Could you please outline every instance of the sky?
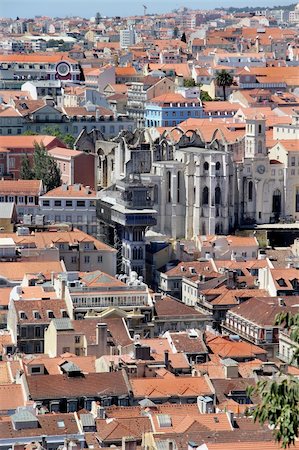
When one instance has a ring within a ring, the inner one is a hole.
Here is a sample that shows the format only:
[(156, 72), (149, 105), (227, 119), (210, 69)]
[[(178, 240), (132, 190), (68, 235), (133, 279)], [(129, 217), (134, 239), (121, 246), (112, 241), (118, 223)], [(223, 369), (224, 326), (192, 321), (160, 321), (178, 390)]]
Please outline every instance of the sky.
[[(83, 17), (89, 18), (94, 16), (97, 11), (104, 16), (123, 16), (143, 14), (143, 4), (146, 4), (148, 8), (148, 13), (155, 13), (168, 12), (176, 8), (183, 6), (195, 9), (211, 9), (215, 7), (244, 6), (248, 6), (248, 0), (219, 0), (212, 2), (208, 0), (109, 0), (0, 0), (0, 17), (21, 17), (30, 18), (39, 15), (55, 16), (60, 17), (77, 15)], [(249, 6), (265, 6), (286, 5), (291, 3), (291, 0), (252, 0)]]

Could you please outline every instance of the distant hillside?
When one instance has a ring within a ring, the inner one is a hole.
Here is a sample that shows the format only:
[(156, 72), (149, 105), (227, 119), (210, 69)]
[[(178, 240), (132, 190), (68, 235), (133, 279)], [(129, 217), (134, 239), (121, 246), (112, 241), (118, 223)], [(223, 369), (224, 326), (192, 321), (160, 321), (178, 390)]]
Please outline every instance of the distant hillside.
[(217, 10), (226, 10), (226, 11), (231, 13), (238, 12), (253, 12), (257, 10), (270, 10), (268, 9), (275, 10), (273, 9), (277, 10), (281, 9), (285, 10), (290, 11), (294, 10), (296, 3), (288, 5), (280, 5), (271, 7), (267, 6), (261, 7), (247, 7), (239, 8), (235, 7), (223, 8), (214, 8)]

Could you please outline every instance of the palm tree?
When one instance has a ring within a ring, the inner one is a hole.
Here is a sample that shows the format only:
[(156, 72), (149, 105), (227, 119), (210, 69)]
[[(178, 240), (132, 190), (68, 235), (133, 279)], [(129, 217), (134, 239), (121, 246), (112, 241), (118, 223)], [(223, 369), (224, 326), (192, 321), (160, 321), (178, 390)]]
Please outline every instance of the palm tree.
[(231, 86), (233, 82), (233, 78), (230, 74), (230, 73), (225, 70), (225, 69), (221, 69), (223, 70), (216, 72), (216, 83), (218, 87), (222, 86), (223, 90), (223, 92), (224, 102), (226, 99), (226, 87), (227, 87)]

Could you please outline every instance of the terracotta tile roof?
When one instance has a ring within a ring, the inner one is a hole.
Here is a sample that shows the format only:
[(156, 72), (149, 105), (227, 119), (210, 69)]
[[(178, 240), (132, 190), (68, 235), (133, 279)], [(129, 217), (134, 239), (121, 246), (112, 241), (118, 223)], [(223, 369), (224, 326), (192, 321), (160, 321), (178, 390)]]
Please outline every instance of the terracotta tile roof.
[(8, 308), (9, 301), (10, 295), (12, 288), (13, 287), (4, 287), (0, 289), (0, 307), (3, 308)]
[(298, 152), (299, 150), (299, 139), (295, 140), (279, 140), (273, 145), (279, 145), (283, 147), (287, 152), (294, 152), (294, 151)]
[(118, 317), (112, 318), (102, 318), (89, 318), (82, 320), (73, 320), (72, 324), (76, 332), (84, 334), (89, 345), (92, 344), (96, 344), (96, 325), (99, 323), (107, 323), (107, 328), (115, 344), (124, 347), (132, 344), (133, 342), (130, 336), (125, 322), (122, 318)]
[(62, 61), (66, 61), (72, 63), (77, 63), (77, 61), (68, 57), (67, 53), (43, 53), (21, 54), (14, 53), (12, 54), (0, 54), (0, 63), (6, 62), (37, 63), (53, 63)]
[(127, 84), (123, 84), (119, 83), (120, 84), (111, 84), (107, 85), (105, 89), (107, 88), (107, 86), (111, 87), (111, 88), (115, 93), (122, 94), (127, 94), (128, 89), (128, 85)]
[(96, 198), (97, 194), (95, 191), (90, 189), (90, 187), (85, 187), (80, 184), (81, 185), (62, 185), (48, 192), (41, 197), (43, 198), (47, 197), (68, 198)]
[(84, 153), (83, 152), (76, 150), (66, 148), (62, 147), (53, 147), (55, 148), (51, 148), (48, 152), (48, 154), (54, 157), (64, 157), (70, 159), (75, 158), (80, 155)]
[[(28, 135), (23, 136), (1, 136), (0, 144), (0, 148), (13, 149), (34, 149), (35, 143), (43, 144), (48, 149), (54, 146), (56, 142), (60, 142), (55, 136), (43, 135)], [(65, 144), (60, 143), (60, 145), (62, 148)]]
[(113, 112), (110, 109), (99, 106), (98, 106), (95, 111), (88, 111), (86, 108), (82, 107), (65, 107), (63, 108), (66, 114), (70, 117), (77, 116), (96, 117), (96, 114), (99, 114), (99, 116), (113, 116)]
[(283, 312), (291, 312), (294, 314), (298, 313), (299, 309), (299, 297), (292, 296), (288, 296), (283, 299), (286, 306), (279, 306), (279, 299), (276, 297), (252, 298), (241, 304), (231, 309), (229, 312), (250, 321), (255, 324), (262, 326), (267, 326), (274, 327), (275, 319), (278, 313)]
[(188, 354), (191, 353), (208, 353), (207, 348), (203, 340), (203, 338), (200, 334), (196, 337), (191, 336), (189, 332), (169, 332), (170, 339), (173, 346), (177, 352), (183, 352)]
[(91, 288), (107, 286), (118, 287), (125, 287), (125, 283), (114, 277), (98, 270), (97, 271), (91, 272), (82, 273), (80, 278), (82, 283), (84, 283), (87, 287)]
[(208, 112), (211, 111), (225, 111), (236, 112), (239, 108), (239, 104), (234, 104), (228, 101), (211, 101), (207, 102), (203, 102), (203, 107), (204, 111)]
[[(93, 237), (87, 234), (80, 230), (75, 229), (72, 231), (38, 232), (27, 236), (18, 236), (13, 233), (3, 233), (0, 237), (9, 237), (13, 239), (17, 246), (25, 246), (34, 247), (40, 249), (47, 248), (60, 243), (69, 244), (73, 245), (83, 243), (89, 243), (94, 245), (96, 249), (109, 252), (116, 252), (115, 249), (105, 244)], [(35, 273), (35, 270), (28, 270), (27, 273), (31, 272)], [(61, 269), (57, 269), (53, 272), (61, 272)], [(10, 263), (10, 265), (15, 264), (19, 264), (17, 263)], [(0, 267), (2, 267), (1, 264), (4, 264), (0, 262)], [(29, 265), (34, 264), (30, 262)], [(0, 185), (1, 187), (1, 180)]]
[(159, 104), (164, 105), (162, 104), (178, 103), (183, 104), (188, 103), (192, 104), (195, 103), (199, 104), (199, 100), (198, 99), (194, 99), (186, 98), (182, 95), (181, 94), (169, 92), (161, 95), (150, 100), (149, 103), (154, 104)]
[(232, 341), (227, 338), (218, 336), (207, 340), (207, 344), (213, 353), (217, 355), (221, 358), (243, 358), (255, 358), (259, 355), (263, 355), (267, 353), (264, 349), (249, 343), (242, 341), (238, 342)]
[[(262, 440), (254, 442), (250, 439), (248, 442), (240, 441), (236, 442), (222, 443), (214, 443), (208, 444), (207, 450), (252, 450), (254, 445), (254, 449), (273, 450), (281, 450), (281, 445), (273, 441), (271, 442), (266, 442)], [(299, 443), (295, 442), (293, 449), (299, 449)]]
[(37, 196), (41, 194), (42, 188), (42, 180), (0, 180), (0, 193), (3, 194), (20, 195)]
[(236, 378), (232, 379), (215, 379), (211, 380), (212, 383), (215, 389), (218, 404), (227, 400), (232, 391), (242, 391), (246, 392), (248, 386), (255, 386), (256, 382), (254, 378)]
[(143, 398), (147, 397), (151, 399), (160, 398), (167, 398), (172, 396), (185, 397), (196, 397), (200, 395), (212, 395), (213, 393), (205, 378), (203, 377), (191, 377), (187, 376), (183, 377), (167, 376), (163, 378), (153, 378), (131, 379), (131, 382), (134, 398)]
[[(202, 261), (182, 262), (180, 263), (175, 267), (169, 270), (165, 273), (168, 277), (186, 277), (193, 276), (196, 274), (200, 274), (204, 271), (205, 272), (213, 272), (214, 270), (213, 266), (211, 262), (211, 261), (206, 260), (208, 261), (200, 262)], [(189, 270), (193, 268), (194, 268), (194, 273), (193, 273)]]
[(48, 281), (51, 279), (51, 272), (63, 272), (63, 268), (60, 261), (25, 261), (11, 262), (0, 262), (0, 275), (5, 278), (9, 280), (21, 281), (26, 273), (35, 273), (37, 274), (42, 273)]
[(223, 287), (206, 290), (201, 291), (205, 296), (207, 301), (212, 305), (238, 305), (240, 302), (240, 298), (243, 301), (257, 296), (260, 297), (264, 296), (265, 297), (269, 294), (265, 291), (260, 289), (230, 289), (224, 286)]
[(2, 107), (0, 110), (0, 117), (19, 117), (22, 115), (19, 112), (12, 107), (11, 106), (9, 107)]
[(11, 333), (7, 331), (6, 333), (0, 334), (0, 354), (3, 353), (4, 349), (8, 346), (13, 346), (13, 342), (12, 338)]
[[(8, 367), (8, 363), (5, 361), (0, 361), (0, 385), (8, 385), (12, 384), (12, 380), (10, 375)], [(5, 335), (1, 334), (0, 337), (0, 343), (1, 341), (1, 337), (4, 336), (10, 336), (9, 334)], [(1, 342), (0, 344), (1, 346)], [(1, 355), (1, 351), (0, 353)]]
[(191, 74), (190, 69), (187, 63), (166, 64), (156, 63), (150, 63), (149, 65), (149, 69), (150, 71), (159, 70), (166, 72), (173, 70), (177, 76), (182, 76), (185, 78), (190, 78)]
[[(52, 311), (55, 318), (63, 318), (62, 310), (67, 310), (66, 304), (64, 300), (57, 299), (53, 299), (47, 300), (44, 299), (40, 300), (19, 300), (14, 302), (15, 309), (18, 316), (18, 321), (19, 325), (33, 323), (38, 324), (42, 324), (49, 323), (52, 319), (48, 317), (48, 311)], [(34, 311), (38, 311), (40, 318), (35, 318)], [(26, 316), (24, 319), (20, 316), (20, 312), (24, 312)]]
[[(198, 422), (194, 422), (189, 429), (182, 433), (173, 433), (155, 434), (155, 439), (164, 441), (168, 439), (174, 440), (179, 450), (183, 450), (188, 448), (188, 442), (195, 442), (198, 446), (206, 443), (208, 450), (210, 445), (216, 442), (221, 444), (220, 448), (231, 449), (232, 443), (236, 442), (239, 444), (247, 441), (252, 443), (259, 442), (272, 441), (273, 437), (272, 431), (266, 426), (262, 427), (258, 424), (253, 423), (253, 419), (246, 419), (246, 427), (242, 426), (241, 419), (236, 419), (237, 424), (235, 428), (228, 431), (224, 431), (208, 430)], [(264, 448), (253, 446), (250, 450), (253, 448)], [(238, 445), (235, 449), (239, 449)], [(229, 442), (228, 446), (225, 445)]]
[[(4, 384), (0, 386), (0, 411), (13, 410), (17, 409), (20, 406), (25, 406), (25, 401), (21, 384), (12, 384), (8, 385)], [(3, 437), (1, 433), (1, 421), (0, 424), (0, 436)]]
[(153, 431), (150, 419), (147, 417), (137, 417), (131, 418), (121, 417), (123, 418), (103, 419), (97, 419), (96, 422), (97, 432), (96, 434), (101, 442), (113, 442), (113, 443), (117, 442), (121, 443), (123, 436), (129, 436), (141, 440), (143, 433)]
[(28, 376), (28, 368), (35, 365), (40, 364), (44, 365), (47, 374), (52, 375), (56, 375), (63, 374), (59, 366), (65, 362), (71, 362), (80, 368), (83, 373), (95, 373), (96, 371), (95, 365), (96, 357), (94, 356), (77, 356), (73, 354), (69, 353), (68, 354), (64, 354), (58, 357), (50, 358), (46, 355), (36, 356), (29, 360), (22, 360)]
[[(32, 436), (32, 437), (45, 435), (48, 436), (63, 436), (67, 434), (79, 434), (78, 424), (75, 417), (73, 413), (68, 413), (62, 414), (57, 413), (53, 414), (41, 414), (37, 416), (39, 424), (38, 428), (23, 429), (19, 430), (15, 430), (11, 421), (12, 420), (6, 420), (0, 421), (0, 434), (1, 438), (15, 438), (15, 439), (23, 437), (26, 438)], [(59, 426), (58, 422), (64, 423), (64, 427)], [(15, 385), (20, 387), (20, 385)]]
[(157, 318), (164, 316), (168, 317), (187, 316), (196, 316), (199, 318), (204, 316), (203, 314), (191, 307), (186, 305), (180, 301), (170, 297), (166, 296), (161, 299), (156, 301), (155, 305), (155, 309)]
[(133, 76), (138, 74), (137, 70), (133, 67), (131, 66), (125, 67), (121, 67), (119, 66), (115, 68), (115, 75), (119, 77), (126, 76)]
[(81, 377), (67, 377), (67, 375), (41, 375), (27, 378), (29, 392), (33, 400), (58, 399), (65, 397), (69, 398), (82, 396), (101, 397), (103, 392), (106, 396), (115, 396), (128, 395), (128, 388), (122, 371), (116, 371), (118, 372), (104, 373), (91, 373)]

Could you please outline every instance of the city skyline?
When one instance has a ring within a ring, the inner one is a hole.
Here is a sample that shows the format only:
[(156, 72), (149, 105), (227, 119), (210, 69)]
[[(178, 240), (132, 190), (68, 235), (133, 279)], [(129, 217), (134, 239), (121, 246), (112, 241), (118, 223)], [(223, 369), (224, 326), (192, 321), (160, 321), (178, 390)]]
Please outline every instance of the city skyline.
[[(47, 2), (42, 3), (36, 0), (26, 0), (28, 1), (16, 0), (12, 1), (6, 0), (2, 0), (0, 7), (0, 17), (20, 17), (29, 18), (38, 15), (44, 15), (54, 17), (76, 16), (89, 17), (94, 16), (96, 12), (100, 12), (104, 16), (110, 16), (143, 15), (143, 1), (137, 2), (134, 0), (129, 0), (125, 3), (116, 0), (112, 1), (104, 0), (99, 1), (93, 0), (89, 0), (83, 4), (77, 0), (52, 0), (51, 3)], [(182, 3), (175, 1), (165, 0), (161, 6), (161, 1), (155, 0), (151, 0), (151, 2), (147, 2), (148, 9), (148, 13), (164, 13), (183, 6), (194, 9), (198, 8), (209, 9), (220, 6), (225, 7), (229, 7), (234, 6), (233, 2), (226, 0), (221, 0), (214, 5), (207, 0), (201, 2), (197, 2), (193, 0), (186, 0)], [(251, 6), (255, 6), (259, 7), (264, 6), (275, 7), (275, 4), (284, 5), (290, 4), (290, 2), (285, 0), (269, 1), (260, 2), (256, 0), (251, 3)], [(242, 0), (238, 3), (238, 7), (242, 7), (249, 6), (247, 2)]]

